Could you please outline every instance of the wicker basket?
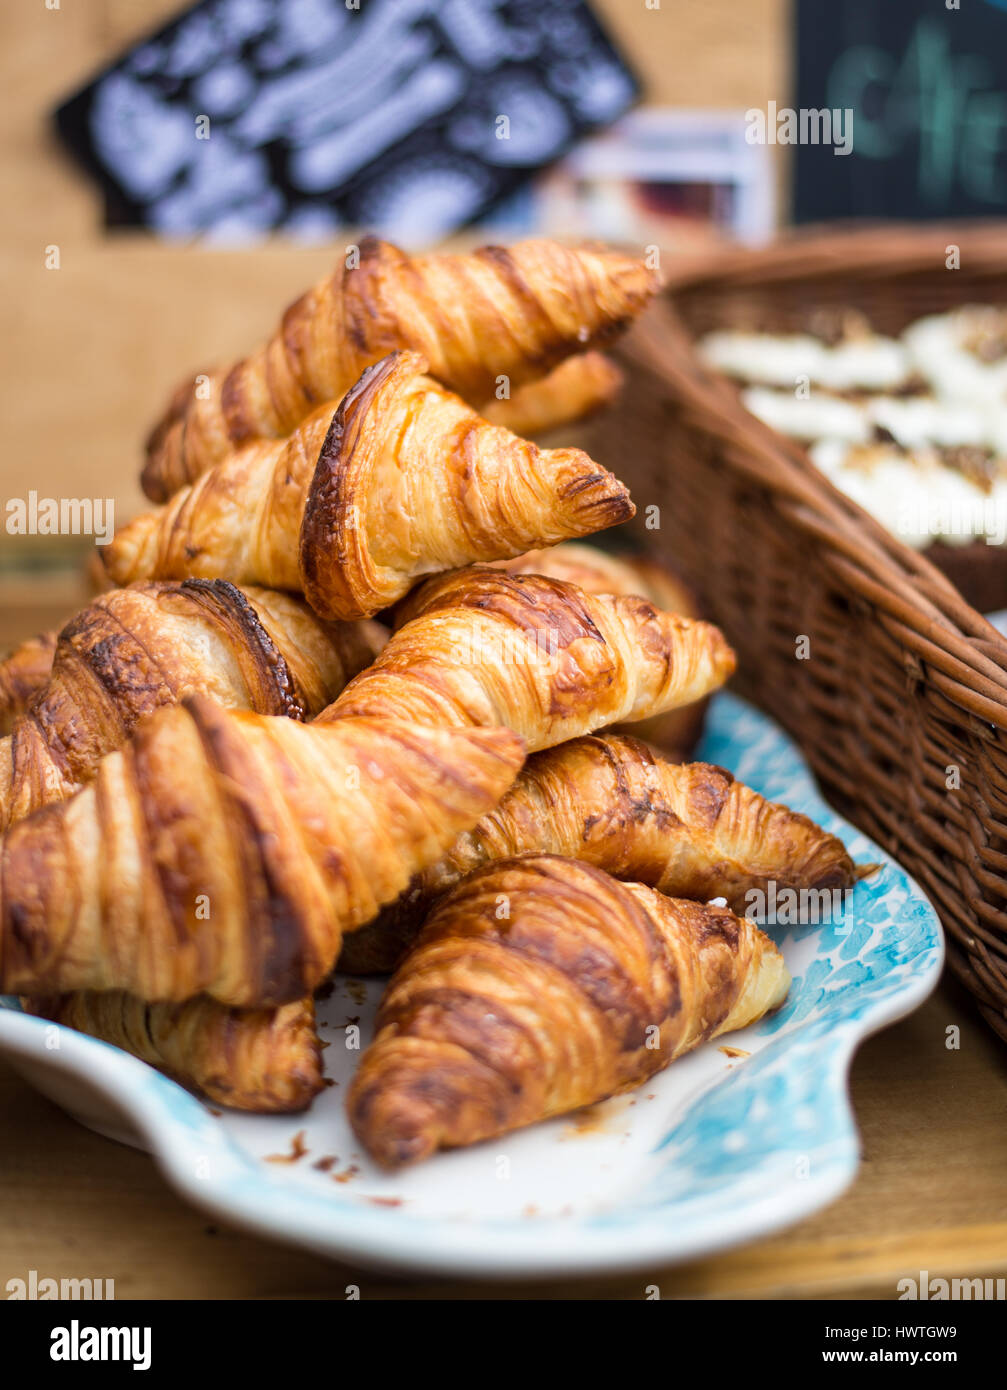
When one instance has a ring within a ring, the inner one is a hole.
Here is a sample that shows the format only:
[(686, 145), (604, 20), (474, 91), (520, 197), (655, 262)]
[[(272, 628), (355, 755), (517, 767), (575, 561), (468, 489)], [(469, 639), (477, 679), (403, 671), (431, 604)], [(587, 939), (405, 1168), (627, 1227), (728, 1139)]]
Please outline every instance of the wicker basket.
[[(673, 284), (674, 299), (661, 302), (627, 338), (622, 354), (629, 378), (622, 408), (596, 423), (589, 448), (628, 482), (639, 510), (634, 525), (641, 541), (676, 564), (694, 585), (739, 652), (738, 688), (780, 721), (800, 744), (831, 801), (903, 863), (930, 895), (947, 930), (950, 966), (976, 998), (987, 1021), (1007, 1041), (1007, 643), (931, 564), (890, 535), (818, 473), (801, 447), (766, 428), (743, 408), (736, 387), (703, 367), (692, 349), (693, 336), (751, 315), (783, 325), (804, 323), (810, 306), (856, 306), (883, 332), (897, 332), (915, 317), (963, 303), (1007, 300), (1007, 235), (1002, 227), (883, 229), (796, 238), (764, 252), (733, 253)], [(945, 247), (960, 245), (962, 270), (945, 269)]]

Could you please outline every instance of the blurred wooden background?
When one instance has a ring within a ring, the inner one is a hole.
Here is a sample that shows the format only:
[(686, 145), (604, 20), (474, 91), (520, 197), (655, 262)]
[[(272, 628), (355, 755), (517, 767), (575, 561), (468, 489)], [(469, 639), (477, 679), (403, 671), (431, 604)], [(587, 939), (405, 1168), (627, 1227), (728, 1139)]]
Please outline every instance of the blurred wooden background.
[[(0, 7), (0, 107), (4, 135), (0, 157), (6, 200), (1, 255), (9, 324), (0, 344), (4, 454), (0, 499), (23, 496), (33, 487), (43, 496), (114, 496), (120, 522), (143, 503), (136, 480), (142, 438), (172, 387), (187, 371), (237, 356), (270, 330), (283, 306), (332, 264), (332, 249), (281, 244), (239, 250), (199, 249), (161, 243), (145, 235), (104, 233), (97, 191), (64, 153), (52, 133), (49, 112), (124, 48), (186, 7), (175, 0), (62, 0), (60, 9), (48, 10), (44, 0), (22, 0)], [(648, 9), (644, 0), (595, 0), (597, 8), (644, 81), (647, 101), (659, 104), (747, 108), (780, 97), (786, 82), (786, 0), (706, 0), (700, 5), (661, 0), (661, 9)], [(28, 563), (48, 563), (61, 552), (57, 540), (23, 541), (0, 532), (0, 576)], [(43, 590), (35, 583), (0, 588), (0, 602), (18, 606)], [(43, 255), (50, 244), (60, 247), (60, 270), (46, 270)], [(25, 611), (23, 627), (27, 631), (40, 615)]]

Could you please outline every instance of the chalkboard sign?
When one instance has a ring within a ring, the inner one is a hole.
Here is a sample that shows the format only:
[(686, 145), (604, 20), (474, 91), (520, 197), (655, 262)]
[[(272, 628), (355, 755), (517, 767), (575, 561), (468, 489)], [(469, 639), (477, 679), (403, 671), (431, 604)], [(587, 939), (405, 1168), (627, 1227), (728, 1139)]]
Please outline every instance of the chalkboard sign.
[(798, 112), (829, 111), (834, 125), (852, 111), (852, 137), (848, 154), (834, 144), (796, 141), (794, 215), (799, 222), (848, 217), (923, 219), (959, 216), (995, 216), (1007, 212), (1007, 0), (797, 0), (795, 101)]
[(638, 85), (584, 0), (203, 0), (131, 50), (60, 107), (55, 117), (63, 140), (104, 186), (108, 222), (149, 226), (167, 235), (239, 237), (277, 228), (321, 239), (347, 222), (415, 243), (438, 237), (486, 212), (536, 171), (565, 153), (580, 136), (617, 118), (636, 100)]

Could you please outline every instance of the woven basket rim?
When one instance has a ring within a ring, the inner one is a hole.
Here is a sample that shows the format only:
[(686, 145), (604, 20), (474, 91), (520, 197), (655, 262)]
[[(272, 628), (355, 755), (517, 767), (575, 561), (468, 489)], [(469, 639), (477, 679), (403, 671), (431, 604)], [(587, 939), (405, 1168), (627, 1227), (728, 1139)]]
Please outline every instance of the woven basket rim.
[(803, 279), (878, 281), (930, 272), (943, 265), (950, 245), (961, 248), (970, 276), (1007, 276), (1007, 220), (981, 219), (951, 223), (830, 223), (790, 229), (770, 243), (757, 247), (721, 247), (688, 255), (663, 272), (666, 291), (691, 292), (704, 289), (720, 291), (764, 286), (768, 283), (791, 284)]

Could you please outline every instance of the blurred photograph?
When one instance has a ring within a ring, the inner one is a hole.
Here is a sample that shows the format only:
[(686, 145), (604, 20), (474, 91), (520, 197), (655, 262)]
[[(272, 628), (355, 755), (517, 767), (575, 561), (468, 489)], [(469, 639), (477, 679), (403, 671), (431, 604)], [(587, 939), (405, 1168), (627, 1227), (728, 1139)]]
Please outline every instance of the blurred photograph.
[[(726, 1301), (742, 1324), (726, 1363), (733, 1372), (771, 1303), (789, 1305), (787, 1357), (800, 1374), (833, 1364), (974, 1366), (994, 1353), (995, 1308), (1007, 1298), (1007, 62), (1005, 0), (706, 0), (34, 0), (4, 10), (4, 449), (0, 559), (0, 1283), (15, 1351), (31, 1366), (60, 1362), (179, 1378), (197, 1336), (228, 1342), (221, 1366), (262, 1377), (326, 1363), (308, 1325), (313, 1301), (372, 1304), (380, 1334), (416, 1303), (545, 1306), (648, 1300), (712, 1341)], [(240, 1331), (256, 1300), (277, 1309), (270, 1339)]]

